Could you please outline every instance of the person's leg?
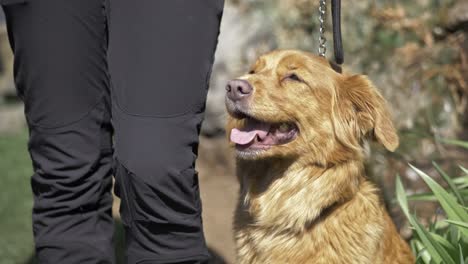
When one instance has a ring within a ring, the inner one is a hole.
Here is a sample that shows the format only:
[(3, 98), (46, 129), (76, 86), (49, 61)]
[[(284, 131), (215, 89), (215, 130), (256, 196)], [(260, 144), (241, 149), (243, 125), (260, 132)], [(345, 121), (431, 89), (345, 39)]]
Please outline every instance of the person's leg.
[(209, 257), (203, 233), (200, 198), (197, 173), (194, 167), (196, 161), (200, 128), (203, 120), (209, 81), (224, 3), (224, 0), (110, 0), (109, 39), (109, 68), (112, 79), (113, 123), (115, 130), (115, 161), (117, 192), (122, 199), (121, 217), (126, 230), (127, 263), (204, 263)]
[(21, 3), (3, 3), (11, 46), (14, 53), (14, 75), (18, 93), (25, 103), (25, 109), (30, 135), (28, 146), (33, 163), (34, 173), (31, 182), (34, 195), (33, 224), (36, 252), (38, 263), (64, 263), (68, 264), (99, 263), (114, 263), (114, 257), (112, 244), (113, 222), (111, 215), (111, 197), (112, 177), (111, 172), (112, 152), (110, 114), (110, 104), (106, 56), (107, 44), (106, 16), (102, 0), (20, 0)]

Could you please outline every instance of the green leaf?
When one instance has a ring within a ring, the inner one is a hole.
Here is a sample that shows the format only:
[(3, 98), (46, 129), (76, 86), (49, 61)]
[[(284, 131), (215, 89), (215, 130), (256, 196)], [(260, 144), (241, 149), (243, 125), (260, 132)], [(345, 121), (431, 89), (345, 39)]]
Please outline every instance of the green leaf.
[(435, 233), (436, 231), (436, 224), (438, 223), (437, 221), (438, 215), (436, 214), (435, 216), (428, 220), (429, 222), (427, 228), (427, 230), (431, 233)]
[(414, 245), (417, 250), (417, 254), (414, 255), (416, 255), (418, 259), (422, 259), (423, 262), (427, 264), (430, 264), (432, 259), (431, 256), (427, 250), (420, 241), (415, 239), (415, 245)]
[(452, 258), (456, 258), (458, 255), (458, 254), (457, 250), (454, 245), (451, 244), (448, 240), (441, 236), (435, 233), (431, 232), (430, 234), (431, 234), (435, 241), (445, 248), (447, 251), (452, 257)]
[(399, 175), (397, 175), (396, 180), (396, 191), (397, 201), (398, 201), (401, 208), (406, 217), (409, 219), (410, 217), (408, 206), (408, 202), (406, 198), (406, 194)]
[[(457, 226), (450, 224), (449, 225), (447, 232), (447, 236), (451, 243), (452, 244), (458, 244), (458, 242), (460, 238), (460, 233)], [(442, 221), (445, 223), (447, 223), (448, 222)]]
[(449, 220), (444, 220), (447, 222), (451, 224), (453, 224), (457, 226), (458, 227), (465, 228), (463, 229), (468, 229), (468, 223), (464, 222)]
[(462, 147), (468, 149), (468, 142), (464, 141), (457, 140), (451, 139), (440, 139), (438, 140), (442, 142), (443, 143), (444, 143), (457, 146)]
[(461, 205), (465, 206), (464, 200), (458, 191), (458, 190), (455, 184), (452, 180), (440, 167), (436, 162), (432, 162), (433, 165), (439, 173), (444, 179), (446, 181), (450, 188), (457, 198)]
[[(422, 178), (433, 192), (438, 199), (442, 207), (445, 211), (449, 219), (452, 220), (464, 222), (468, 222), (468, 213), (457, 203), (455, 198), (446, 191), (436, 182), (429, 176), (417, 168), (410, 164), (409, 166)], [(468, 230), (460, 230), (467, 236), (468, 236)]]
[[(436, 196), (432, 193), (418, 193), (420, 194), (416, 194), (408, 195), (407, 198), (410, 201), (421, 201), (438, 202), (438, 200)], [(462, 197), (468, 197), (468, 189), (466, 190), (459, 190), (460, 193)], [(449, 195), (453, 195), (451, 194), (449, 193)]]
[[(438, 200), (436, 196), (432, 193), (416, 193), (418, 194), (407, 195), (408, 202), (409, 201), (426, 201), (437, 202)], [(466, 177), (459, 177), (451, 180), (457, 185), (458, 192), (459, 192), (461, 197), (468, 197), (468, 189), (464, 189), (462, 188), (468, 187), (468, 177), (465, 178), (467, 179), (461, 179)]]
[[(421, 194), (416, 194), (408, 195), (407, 198), (410, 201), (421, 201), (438, 202), (438, 200), (436, 196), (432, 193), (419, 193)], [(459, 190), (460, 193), (462, 197), (468, 197), (468, 189), (464, 190)], [(452, 196), (453, 195), (449, 193), (449, 195), (450, 195)]]
[(433, 193), (419, 193), (421, 194), (416, 194), (408, 195), (407, 198), (410, 201), (430, 201), (435, 202), (439, 201), (437, 199)]
[(461, 176), (463, 177), (458, 177), (454, 179), (453, 180), (455, 184), (460, 185), (464, 184), (468, 184), (468, 176)]
[(464, 260), (462, 248), (460, 244), (458, 245), (459, 249), (459, 256), (460, 264), (463, 264), (464, 262)]
[(459, 167), (464, 173), (468, 175), (468, 169), (464, 168), (463, 166), (459, 165)]
[(415, 244), (417, 240), (417, 239), (414, 238), (410, 240), (409, 243), (410, 246), (412, 251), (415, 254), (413, 255), (417, 255), (418, 250), (417, 249)]
[(455, 264), (455, 262), (446, 250), (433, 238), (432, 234), (425, 230), (423, 226), (419, 223), (415, 217), (411, 216), (409, 217), (410, 223), (414, 226), (417, 233), (423, 244), (431, 256), (433, 260), (437, 263), (451, 264)]
[(435, 226), (436, 230), (439, 230), (448, 228), (450, 225), (447, 223), (443, 221), (437, 221)]

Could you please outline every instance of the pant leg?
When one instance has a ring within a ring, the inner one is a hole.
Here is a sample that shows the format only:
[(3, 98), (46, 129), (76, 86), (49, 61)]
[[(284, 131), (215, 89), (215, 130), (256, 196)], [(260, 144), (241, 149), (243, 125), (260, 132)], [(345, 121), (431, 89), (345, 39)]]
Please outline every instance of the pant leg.
[(34, 173), (31, 180), (31, 184), (34, 195), (33, 220), (33, 229), (38, 263), (114, 263), (112, 244), (113, 222), (111, 215), (111, 197), (112, 177), (111, 173), (112, 155), (110, 113), (110, 104), (106, 56), (107, 44), (106, 18), (102, 0), (21, 0), (16, 3), (3, 5), (6, 16), (10, 43), (14, 52), (14, 76), (19, 96), (23, 99), (30, 135), (28, 147), (33, 163)]
[(109, 51), (109, 67), (112, 81), (113, 121), (115, 132), (115, 161), (117, 192), (122, 199), (121, 216), (126, 232), (127, 263), (204, 263), (209, 257), (204, 237), (201, 215), (201, 205), (197, 172), (194, 167), (196, 161), (200, 129), (204, 114), (209, 81), (224, 3), (224, 0), (110, 0)]

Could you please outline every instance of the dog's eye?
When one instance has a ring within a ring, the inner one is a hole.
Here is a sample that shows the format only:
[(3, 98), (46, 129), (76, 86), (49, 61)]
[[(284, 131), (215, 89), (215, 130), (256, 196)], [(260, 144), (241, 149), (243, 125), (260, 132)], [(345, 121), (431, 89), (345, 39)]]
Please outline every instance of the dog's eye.
[(287, 79), (295, 81), (302, 82), (302, 79), (298, 77), (299, 76), (294, 73), (290, 73), (292, 74), (288, 74), (284, 79)]
[(255, 70), (251, 70), (247, 73), (250, 74), (254, 74), (255, 72)]

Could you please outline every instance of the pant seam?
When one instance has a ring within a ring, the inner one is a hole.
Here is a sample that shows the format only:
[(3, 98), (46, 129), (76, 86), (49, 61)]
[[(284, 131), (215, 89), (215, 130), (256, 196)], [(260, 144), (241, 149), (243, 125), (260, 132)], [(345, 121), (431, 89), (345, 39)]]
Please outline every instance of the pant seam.
[(62, 125), (54, 126), (41, 125), (30, 120), (26, 114), (26, 118), (28, 121), (28, 125), (32, 128), (34, 127), (48, 130), (49, 129), (58, 129), (73, 125), (80, 122), (81, 121), (86, 118), (98, 107), (105, 95), (105, 92), (101, 92), (98, 98), (97, 102), (94, 103), (90, 109), (76, 120), (70, 122)]
[(196, 257), (203, 257), (210, 258), (210, 256), (209, 255), (201, 254), (197, 254), (193, 255), (190, 255), (182, 257), (172, 258), (158, 258), (157, 260), (153, 259), (143, 259), (136, 262), (136, 264), (155, 263), (161, 264), (169, 262), (175, 262), (186, 261), (191, 260)]
[[(198, 113), (204, 110), (197, 110), (197, 109), (202, 108), (202, 104), (198, 105), (198, 104), (193, 107), (188, 109), (181, 113), (171, 114), (166, 115), (160, 114), (161, 115), (155, 114), (148, 115), (142, 114), (130, 113), (128, 110), (123, 108), (118, 101), (116, 97), (115, 92), (112, 85), (111, 84), (113, 97), (113, 104), (115, 107), (117, 109), (122, 113), (129, 116), (145, 118), (159, 119), (165, 119), (179, 117), (184, 116), (190, 114), (194, 114)], [(207, 94), (205, 92), (205, 99), (206, 101), (206, 96)]]

